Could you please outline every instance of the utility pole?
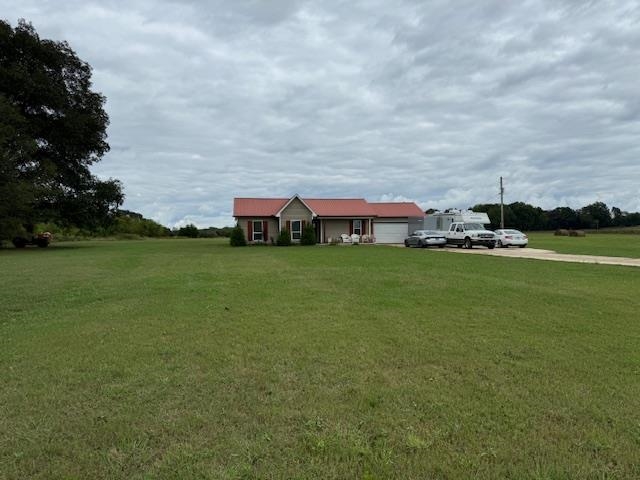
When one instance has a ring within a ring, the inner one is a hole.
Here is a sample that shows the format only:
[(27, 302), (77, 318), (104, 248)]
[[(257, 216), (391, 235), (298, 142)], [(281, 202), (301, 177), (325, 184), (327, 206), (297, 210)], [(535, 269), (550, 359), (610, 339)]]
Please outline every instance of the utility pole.
[(503, 182), (503, 178), (501, 175), (500, 180), (500, 228), (504, 230), (504, 214), (503, 201), (504, 191)]

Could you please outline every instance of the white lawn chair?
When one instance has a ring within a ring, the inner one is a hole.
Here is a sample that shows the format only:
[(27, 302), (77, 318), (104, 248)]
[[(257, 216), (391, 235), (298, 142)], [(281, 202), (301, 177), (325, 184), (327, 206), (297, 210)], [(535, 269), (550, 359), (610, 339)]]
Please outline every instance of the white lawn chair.
[(356, 234), (352, 234), (351, 237), (351, 243), (354, 244), (359, 244), (360, 242), (360, 235)]
[(352, 240), (350, 236), (346, 234), (341, 234), (342, 243), (352, 243)]

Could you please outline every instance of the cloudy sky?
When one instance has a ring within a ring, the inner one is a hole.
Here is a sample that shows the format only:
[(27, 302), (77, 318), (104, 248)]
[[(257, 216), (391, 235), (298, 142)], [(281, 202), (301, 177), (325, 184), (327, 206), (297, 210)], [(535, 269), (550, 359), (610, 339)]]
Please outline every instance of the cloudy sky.
[(363, 197), (369, 200), (413, 200), (425, 208), (466, 208), (474, 204), (499, 202), (499, 176), (504, 176), (507, 203), (522, 201), (546, 208), (565, 206), (577, 208), (598, 200), (631, 211), (640, 211), (640, 4), (636, 1), (417, 1), (383, 0), (317, 1), (277, 0), (269, 1), (51, 0), (0, 0), (0, 16), (15, 25), (20, 17), (30, 21), (42, 37), (68, 41), (77, 54), (94, 68), (94, 89), (106, 95), (111, 150), (93, 170), (98, 176), (122, 179), (127, 197), (124, 206), (171, 227), (193, 222), (201, 227), (231, 225), (233, 196)]

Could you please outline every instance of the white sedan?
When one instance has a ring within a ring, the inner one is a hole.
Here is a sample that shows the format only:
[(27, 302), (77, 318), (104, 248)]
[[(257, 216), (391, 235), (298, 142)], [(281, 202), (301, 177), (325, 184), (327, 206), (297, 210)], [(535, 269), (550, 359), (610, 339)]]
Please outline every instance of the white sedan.
[(501, 229), (495, 231), (496, 237), (496, 247), (500, 248), (501, 247), (518, 246), (522, 248), (526, 247), (528, 243), (528, 239), (527, 235), (517, 230), (511, 229)]

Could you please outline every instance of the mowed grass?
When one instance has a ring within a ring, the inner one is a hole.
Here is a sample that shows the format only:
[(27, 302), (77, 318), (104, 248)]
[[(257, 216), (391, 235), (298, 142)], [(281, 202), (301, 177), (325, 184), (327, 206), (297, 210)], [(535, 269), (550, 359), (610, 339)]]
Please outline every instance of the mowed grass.
[(639, 271), (633, 268), (466, 255), (379, 246), (229, 248), (225, 243), (209, 240), (59, 243), (51, 249), (0, 250), (0, 479), (109, 478), (421, 479), (496, 478), (533, 479), (640, 478), (640, 378)]
[(555, 236), (553, 232), (536, 232), (526, 233), (529, 237), (529, 247), (534, 248), (548, 249), (561, 253), (606, 256), (614, 256), (636, 258), (640, 258), (640, 234), (602, 233), (594, 233), (587, 231), (586, 237)]

